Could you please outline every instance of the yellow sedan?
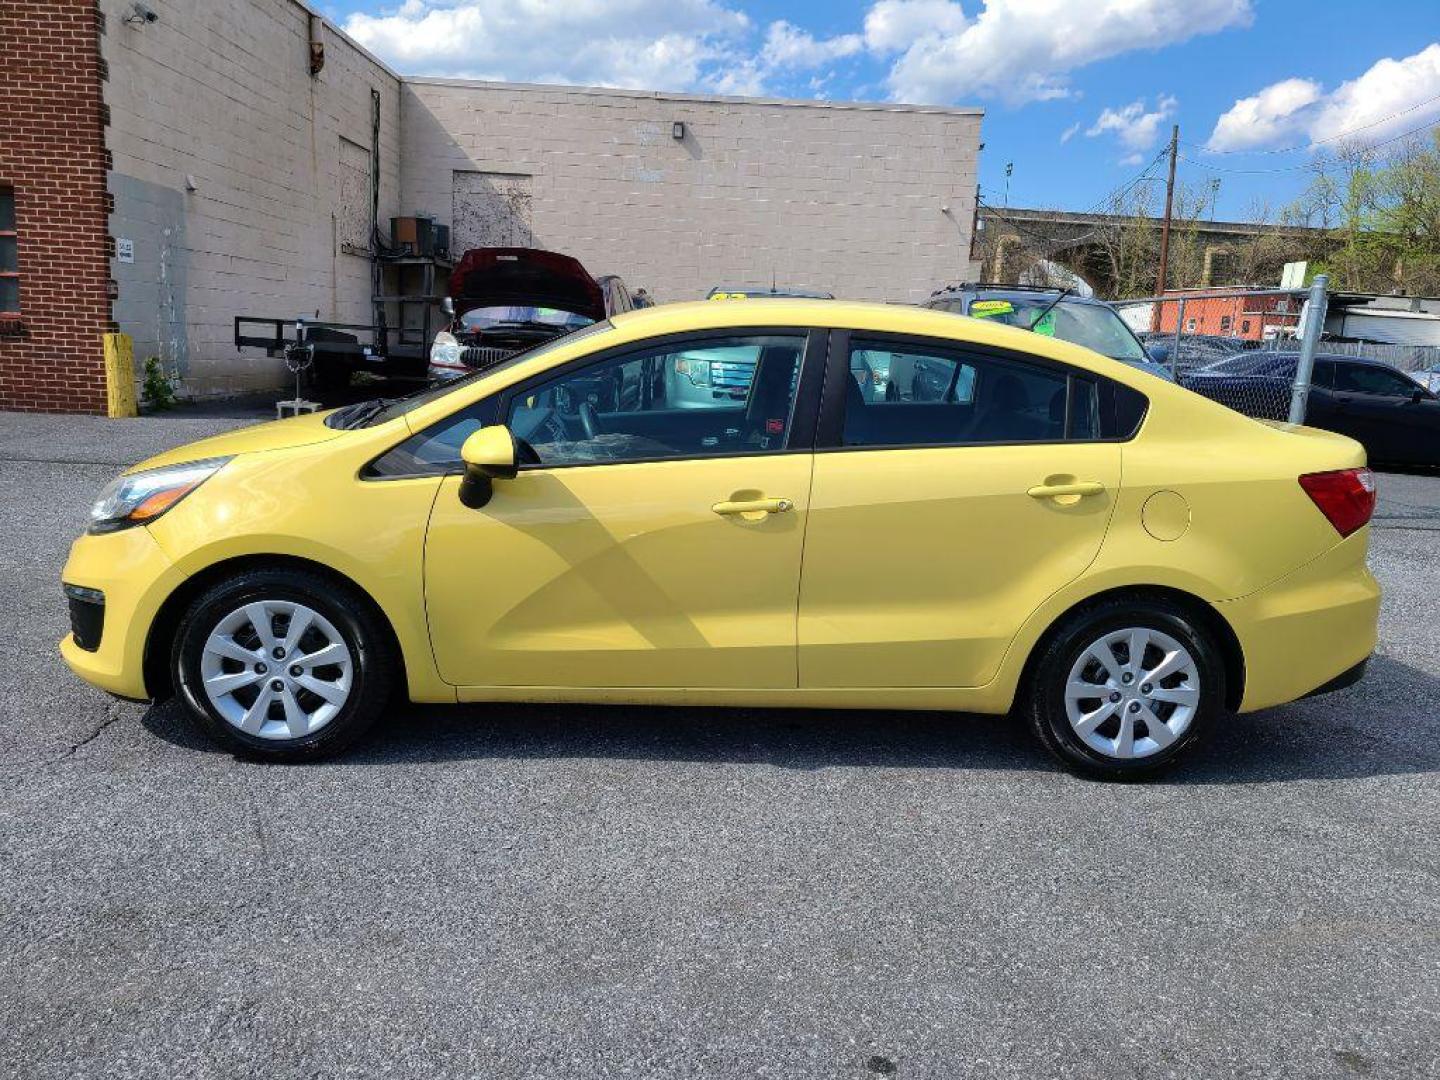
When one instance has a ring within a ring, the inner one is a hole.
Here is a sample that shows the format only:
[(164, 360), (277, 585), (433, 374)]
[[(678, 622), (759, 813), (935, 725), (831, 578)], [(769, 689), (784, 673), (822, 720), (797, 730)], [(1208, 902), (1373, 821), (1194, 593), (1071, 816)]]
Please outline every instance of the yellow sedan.
[(74, 626), (60, 650), (77, 675), (117, 695), (144, 700), (175, 693), (216, 740), (251, 758), (312, 759), (352, 744), (398, 693), (418, 702), (564, 701), (1015, 712), (1065, 765), (1088, 776), (1126, 778), (1169, 764), (1207, 733), (1224, 738), (1227, 713), (1265, 708), (1358, 680), (1376, 641), (1379, 591), (1365, 564), (1374, 485), (1359, 444), (1331, 433), (1254, 421), (1145, 373), (1068, 343), (948, 313), (859, 303), (763, 300), (668, 306), (614, 317), (432, 391), (237, 431), (172, 451), (135, 467), (103, 491), (62, 575)]

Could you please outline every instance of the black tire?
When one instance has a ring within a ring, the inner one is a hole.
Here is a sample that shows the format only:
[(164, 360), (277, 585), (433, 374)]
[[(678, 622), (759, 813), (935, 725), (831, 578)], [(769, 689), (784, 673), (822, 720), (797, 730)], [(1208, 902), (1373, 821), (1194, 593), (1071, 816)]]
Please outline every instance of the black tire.
[[(172, 669), (179, 697), (202, 728), (214, 741), (243, 757), (276, 762), (302, 762), (334, 755), (356, 742), (378, 719), (401, 680), (398, 661), (387, 627), (370, 599), (341, 582), (300, 569), (248, 570), (205, 589), (188, 607), (181, 619), (172, 650)], [(207, 639), (226, 617), (245, 605), (258, 601), (298, 602), (318, 613), (339, 633), (352, 658), (350, 691), (337, 714), (308, 735), (284, 740), (269, 739), (244, 732), (221, 715), (204, 691), (201, 665)]]
[[(1224, 712), (1226, 671), (1222, 655), (1212, 632), (1180, 605), (1159, 597), (1108, 599), (1068, 616), (1041, 642), (1019, 705), (1040, 743), (1068, 770), (1091, 779), (1118, 781), (1146, 778), (1170, 767), (1200, 740)], [(1072, 726), (1067, 714), (1065, 693), (1072, 669), (1087, 649), (1105, 635), (1131, 628), (1143, 628), (1164, 634), (1183, 645), (1193, 659), (1199, 678), (1198, 701), (1186, 727), (1170, 744), (1144, 757), (1123, 759), (1102, 754), (1086, 743)]]

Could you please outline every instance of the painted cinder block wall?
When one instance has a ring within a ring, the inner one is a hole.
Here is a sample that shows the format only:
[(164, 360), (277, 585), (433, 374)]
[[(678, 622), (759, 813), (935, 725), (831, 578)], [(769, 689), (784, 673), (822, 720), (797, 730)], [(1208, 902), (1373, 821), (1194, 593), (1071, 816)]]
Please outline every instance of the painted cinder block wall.
[(134, 338), (137, 363), (154, 354), (182, 381), (182, 394), (204, 396), (283, 385), (283, 361), (233, 346), (235, 315), (311, 316), (344, 322), (371, 323), (369, 260), (347, 248), (341, 219), (342, 154), (358, 155), (367, 168), (372, 137), (371, 88), (380, 92), (380, 212), (383, 222), (399, 205), (399, 78), (328, 24), (324, 26), (325, 64), (317, 76), (310, 75), (310, 9), (294, 0), (146, 0), (159, 18), (153, 23), (125, 23), (131, 0), (100, 0), (110, 27), (103, 44), (111, 75), (104, 91), (113, 119), (107, 136), (114, 163), (108, 182), (115, 203), (110, 232), (133, 243), (134, 263), (113, 262), (110, 270), (118, 286), (114, 319)]
[[(661, 301), (698, 299), (716, 284), (776, 282), (819, 287), (846, 298), (919, 301), (940, 285), (974, 273), (969, 256), (982, 113), (979, 109), (772, 100), (408, 78), (402, 88), (402, 202), (405, 209), (453, 222), (457, 172), (471, 174), (466, 183), (522, 193), (527, 221), (519, 231), (539, 246), (574, 254), (594, 273), (619, 273), (631, 287), (644, 286)], [(673, 123), (684, 122), (684, 138), (673, 138)]]
[(0, 320), (0, 409), (103, 412), (106, 401), (102, 337), (111, 321), (107, 267), (105, 117), (101, 93), (100, 20), (94, 0), (28, 0), (0, 5), (0, 186), (13, 188), (17, 220), (21, 317)]

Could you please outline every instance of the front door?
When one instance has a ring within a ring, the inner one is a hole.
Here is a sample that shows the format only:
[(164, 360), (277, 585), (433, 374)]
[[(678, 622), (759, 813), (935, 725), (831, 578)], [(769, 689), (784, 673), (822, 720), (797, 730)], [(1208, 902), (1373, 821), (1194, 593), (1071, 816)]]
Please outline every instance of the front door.
[[(1099, 382), (1049, 363), (972, 352), (931, 341), (851, 340), (842, 422), (822, 437), (814, 468), (799, 614), (800, 686), (805, 687), (974, 687), (990, 681), (1021, 624), (1047, 597), (1083, 572), (1098, 552), (1111, 517), (1120, 477), (1120, 445), (1100, 440)], [(828, 400), (825, 416), (838, 413)]]
[[(807, 339), (801, 330), (693, 336), (569, 366), (505, 395), (499, 411), (530, 460), (515, 479), (496, 481), (489, 505), (469, 510), (458, 501), (459, 476), (444, 480), (431, 515), (426, 551), (426, 605), (435, 655), (443, 678), (461, 686), (776, 688), (796, 686), (795, 614), (812, 463), (809, 434), (794, 437), (796, 391)], [(744, 390), (718, 385), (716, 366), (742, 354), (750, 367)]]

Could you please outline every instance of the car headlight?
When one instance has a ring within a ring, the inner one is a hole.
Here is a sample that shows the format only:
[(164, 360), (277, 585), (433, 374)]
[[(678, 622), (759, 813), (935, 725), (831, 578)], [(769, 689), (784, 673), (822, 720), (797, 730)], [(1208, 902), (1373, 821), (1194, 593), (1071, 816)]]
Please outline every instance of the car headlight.
[(450, 368), (464, 368), (461, 357), (462, 347), (454, 335), (447, 331), (441, 331), (435, 337), (430, 352), (430, 363), (435, 366)]
[(118, 477), (105, 487), (91, 508), (88, 532), (105, 533), (151, 522), (166, 512), (232, 459), (227, 456), (143, 471)]

